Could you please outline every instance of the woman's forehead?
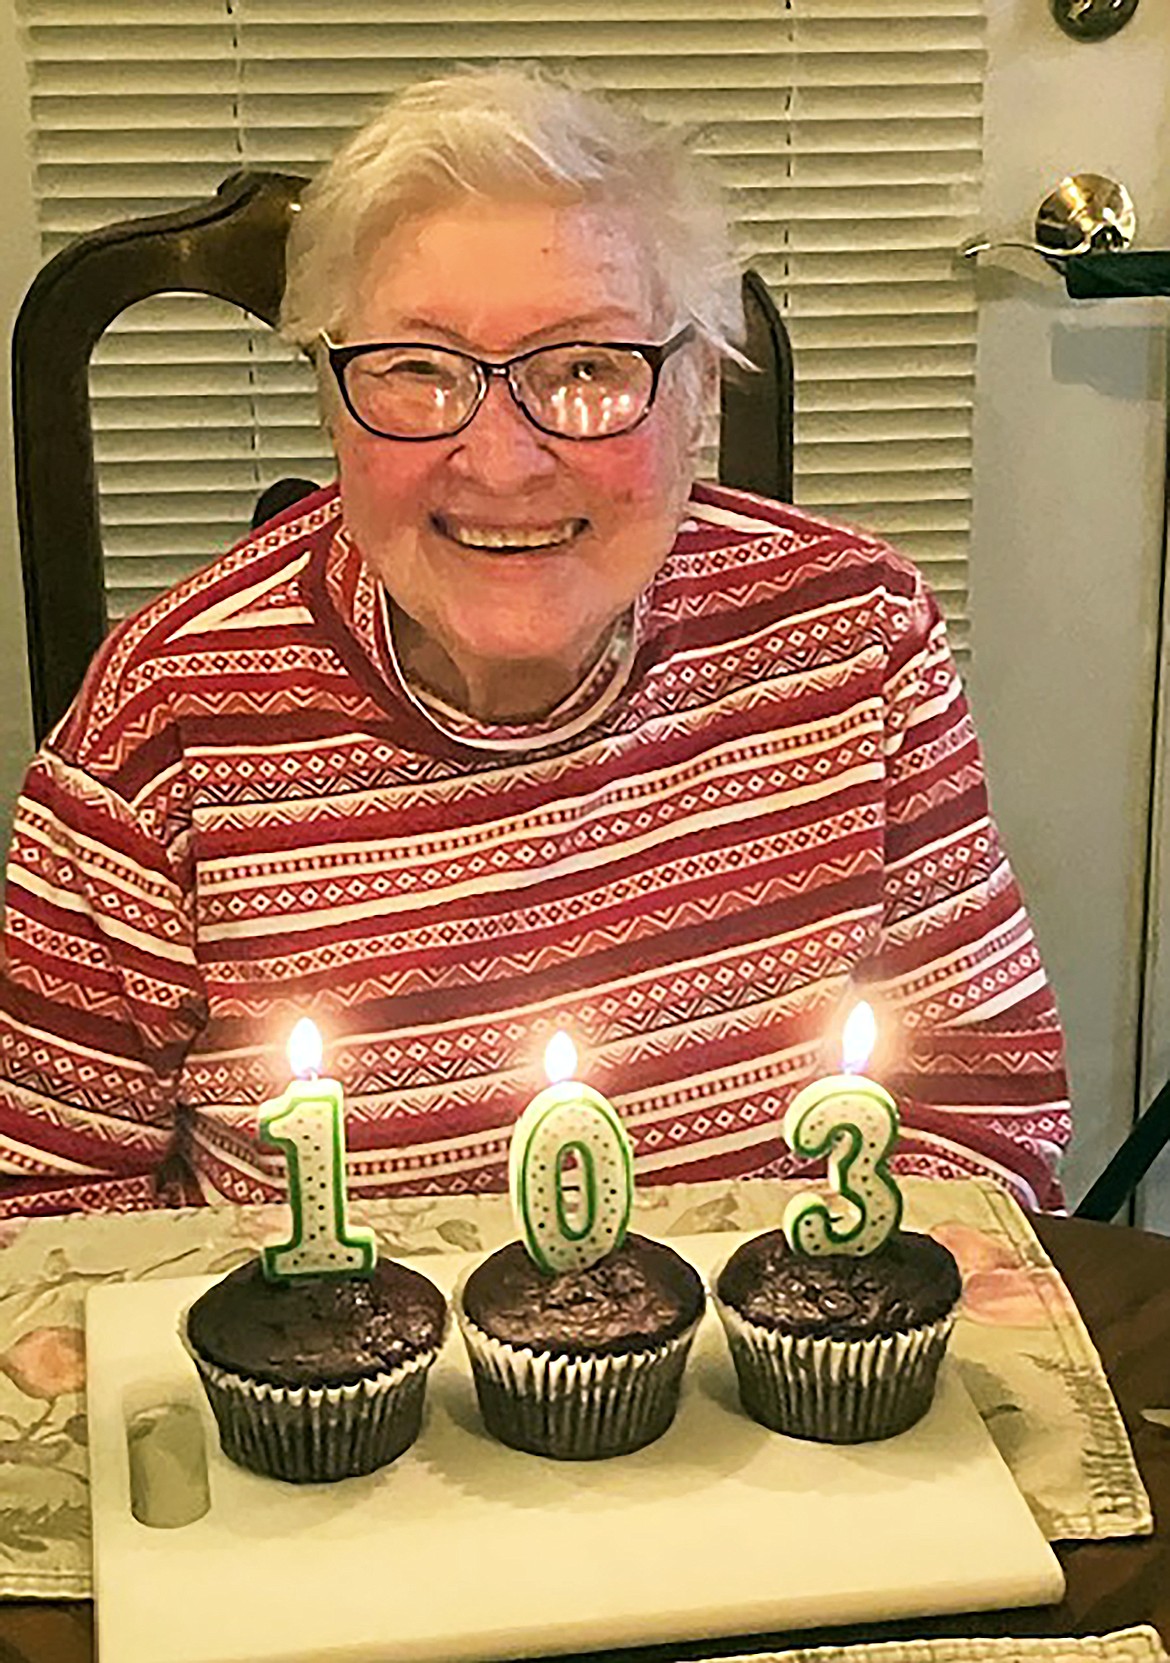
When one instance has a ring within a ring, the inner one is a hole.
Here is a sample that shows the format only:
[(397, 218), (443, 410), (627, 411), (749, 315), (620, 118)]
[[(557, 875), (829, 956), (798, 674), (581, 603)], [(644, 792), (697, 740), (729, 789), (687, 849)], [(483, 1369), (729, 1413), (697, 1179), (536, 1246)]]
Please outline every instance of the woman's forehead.
[(655, 327), (655, 274), (631, 212), (583, 204), (515, 203), (472, 199), (405, 221), (372, 245), (357, 284), (349, 332), (353, 338), (393, 338), (403, 327), (413, 334), (425, 326), (459, 344), (492, 352), (521, 350), (559, 332), (643, 340)]

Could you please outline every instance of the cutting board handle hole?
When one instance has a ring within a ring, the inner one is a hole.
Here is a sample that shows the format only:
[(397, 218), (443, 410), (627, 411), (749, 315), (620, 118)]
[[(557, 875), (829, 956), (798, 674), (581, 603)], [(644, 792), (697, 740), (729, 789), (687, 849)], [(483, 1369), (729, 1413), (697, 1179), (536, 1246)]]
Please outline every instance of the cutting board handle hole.
[(206, 1434), (200, 1409), (195, 1402), (170, 1400), (143, 1407), (141, 1403), (125, 1406), (124, 1419), (128, 1459), (131, 1512), (136, 1520), (151, 1528), (174, 1529), (196, 1522), (208, 1512), (210, 1504)]

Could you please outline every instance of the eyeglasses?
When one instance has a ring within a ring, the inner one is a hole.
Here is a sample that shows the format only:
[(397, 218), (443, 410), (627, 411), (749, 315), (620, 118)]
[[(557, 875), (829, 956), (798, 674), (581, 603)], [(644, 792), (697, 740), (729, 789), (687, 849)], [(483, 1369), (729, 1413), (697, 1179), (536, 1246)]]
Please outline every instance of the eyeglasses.
[(497, 364), (455, 350), (414, 343), (382, 343), (340, 346), (323, 333), (321, 339), (348, 412), (363, 428), (376, 436), (411, 441), (450, 437), (469, 425), (485, 398), (492, 378), (503, 377), (517, 405), (538, 429), (557, 438), (595, 441), (631, 431), (646, 417), (654, 403), (663, 363), (694, 337), (694, 327), (688, 324), (663, 344), (575, 343), (540, 347)]

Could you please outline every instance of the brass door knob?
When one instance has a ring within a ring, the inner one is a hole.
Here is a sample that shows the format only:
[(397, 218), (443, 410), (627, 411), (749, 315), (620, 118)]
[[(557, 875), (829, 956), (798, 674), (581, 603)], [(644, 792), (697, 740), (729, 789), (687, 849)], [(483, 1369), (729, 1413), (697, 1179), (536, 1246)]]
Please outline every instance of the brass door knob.
[(966, 259), (999, 248), (1022, 248), (1038, 254), (1060, 271), (1069, 258), (1089, 253), (1116, 252), (1130, 248), (1136, 232), (1136, 212), (1132, 198), (1122, 183), (1090, 172), (1067, 176), (1041, 203), (1036, 214), (1033, 242), (1012, 238), (975, 237), (962, 246), (960, 252)]

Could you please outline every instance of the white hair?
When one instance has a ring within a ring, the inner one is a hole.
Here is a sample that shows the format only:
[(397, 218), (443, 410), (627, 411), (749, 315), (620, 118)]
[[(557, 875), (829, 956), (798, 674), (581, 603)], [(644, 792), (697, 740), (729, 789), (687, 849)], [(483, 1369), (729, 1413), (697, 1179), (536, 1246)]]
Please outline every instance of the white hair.
[(323, 330), (340, 340), (370, 253), (397, 224), (470, 197), (579, 202), (633, 212), (652, 270), (662, 331), (690, 322), (708, 349), (704, 355), (747, 363), (739, 349), (744, 335), (740, 274), (719, 182), (683, 133), (532, 65), (509, 65), (461, 72), (410, 87), (345, 144), (307, 190), (289, 236), (281, 331), (290, 342), (309, 348)]

